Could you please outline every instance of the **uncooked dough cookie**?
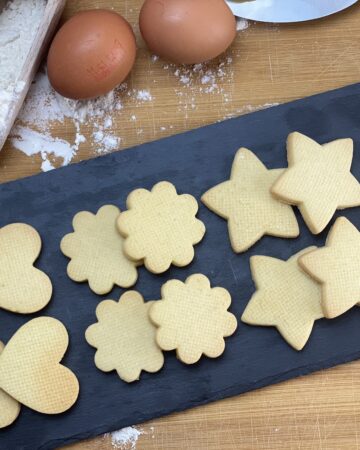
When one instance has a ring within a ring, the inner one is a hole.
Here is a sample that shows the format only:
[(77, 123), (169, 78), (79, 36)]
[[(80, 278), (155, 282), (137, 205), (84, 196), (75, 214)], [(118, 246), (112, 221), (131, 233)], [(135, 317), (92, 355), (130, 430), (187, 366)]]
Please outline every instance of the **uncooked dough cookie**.
[[(0, 429), (8, 426), (12, 424), (17, 418), (20, 412), (21, 407), (19, 403), (14, 399), (7, 394), (2, 390), (0, 388)], [(0, 341), (0, 356), (4, 348), (4, 344)]]
[(321, 248), (299, 258), (299, 264), (308, 274), (322, 284), (322, 308), (325, 315), (329, 319), (334, 318), (344, 313), (360, 302), (360, 233), (354, 225), (344, 217), (340, 217), (336, 221), (329, 233), (325, 247)]
[(195, 217), (198, 210), (198, 203), (193, 196), (186, 194), (178, 195), (175, 188), (171, 183), (163, 181), (156, 184), (151, 191), (140, 189), (131, 192), (127, 199), (127, 205), (128, 211), (123, 212), (118, 219), (118, 226), (121, 233), (125, 237), (124, 250), (129, 257), (135, 260), (143, 260), (147, 269), (156, 274), (164, 272), (173, 264), (180, 267), (190, 264), (194, 257), (194, 250), (193, 246), (201, 241), (205, 233), (205, 225)]
[(77, 379), (71, 371), (59, 363), (63, 357), (68, 346), (68, 334), (63, 324), (54, 318), (46, 317), (41, 317), (29, 321), (18, 330), (7, 344), (0, 356), (0, 388), (20, 403), (38, 412), (46, 414), (59, 414), (69, 409), (77, 399), (79, 391), (79, 384)]
[(288, 168), (273, 185), (272, 192), (276, 198), (293, 205), (297, 205), (305, 221), (312, 233), (318, 234), (327, 226), (337, 209), (343, 209), (360, 205), (360, 184), (350, 171), (353, 155), (353, 139), (339, 139), (323, 145), (319, 144), (305, 135), (296, 132), (289, 135), (287, 143), (288, 161)]
[(295, 350), (302, 350), (310, 336), (315, 320), (322, 318), (323, 314), (321, 306), (321, 286), (309, 277), (298, 265), (298, 259), (301, 255), (306, 254), (317, 247), (310, 247), (292, 256), (289, 260), (285, 261), (266, 256), (254, 256), (250, 258), (251, 272), (257, 289), (248, 304), (240, 320), (250, 325), (269, 326), (275, 326), (283, 337)]
[(152, 321), (158, 328), (156, 335), (156, 341), (163, 350), (176, 350), (178, 358), (186, 364), (192, 364), (197, 362), (203, 354), (214, 359), (221, 355), (225, 349), (224, 337), (232, 336), (237, 327), (237, 321), (234, 315), (227, 311), (231, 303), (230, 293), (226, 289), (219, 287), (211, 288), (210, 282), (206, 276), (201, 274), (196, 274), (187, 278), (185, 283), (178, 280), (170, 280), (163, 285), (161, 290), (162, 299), (154, 303), (149, 313)]
[(33, 266), (41, 251), (41, 239), (37, 231), (32, 227), (28, 225), (20, 223), (14, 223), (6, 226), (0, 229), (0, 307), (9, 311), (17, 313), (27, 314), (36, 312), (44, 308), (50, 300), (52, 295), (52, 284), (48, 276), (43, 272)]
[(205, 193), (201, 199), (208, 208), (228, 221), (229, 236), (233, 250), (237, 253), (246, 251), (256, 242), (265, 235), (269, 235), (287, 238), (293, 238), (299, 236), (299, 227), (294, 213), (291, 207), (280, 202), (271, 195), (270, 188), (278, 177), (283, 173), (284, 169), (278, 169), (268, 170), (256, 156), (249, 150), (241, 148), (236, 154), (233, 164), (230, 179), (214, 187)]
[(95, 363), (98, 368), (105, 372), (116, 370), (120, 378), (127, 382), (132, 382), (140, 378), (141, 371), (146, 371), (152, 373), (159, 371), (163, 367), (164, 359), (162, 352), (155, 342), (155, 336), (156, 328), (151, 322), (148, 316), (149, 309), (154, 302), (144, 303), (143, 297), (137, 291), (128, 291), (122, 295), (119, 301), (106, 300), (100, 303), (96, 311), (98, 322), (90, 326), (86, 331), (86, 339), (89, 344), (97, 349), (95, 356)]
[(124, 239), (117, 230), (116, 222), (120, 214), (120, 210), (116, 206), (106, 205), (99, 209), (96, 215), (86, 211), (79, 212), (73, 219), (74, 232), (65, 236), (61, 242), (61, 251), (72, 260), (68, 263), (67, 274), (73, 281), (80, 282), (88, 281), (91, 289), (99, 295), (107, 294), (116, 285), (125, 288), (135, 285), (137, 278), (137, 272), (136, 263), (128, 259), (123, 251), (123, 243)]

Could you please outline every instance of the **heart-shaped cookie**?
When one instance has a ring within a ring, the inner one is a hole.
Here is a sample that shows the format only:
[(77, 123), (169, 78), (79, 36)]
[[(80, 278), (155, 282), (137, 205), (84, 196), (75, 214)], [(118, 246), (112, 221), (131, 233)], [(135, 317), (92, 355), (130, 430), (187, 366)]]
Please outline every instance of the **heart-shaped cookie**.
[(44, 308), (50, 300), (52, 295), (52, 283), (47, 275), (33, 265), (40, 253), (41, 249), (41, 239), (39, 233), (32, 227), (26, 224), (19, 223), (15, 223), (6, 226), (0, 229), (0, 308), (8, 310), (12, 312), (26, 314), (36, 312)]
[[(20, 412), (21, 407), (19, 403), (14, 399), (7, 394), (2, 390), (0, 388), (0, 429), (8, 426), (12, 424), (17, 418)], [(4, 348), (4, 344), (0, 341), (0, 355)]]
[(46, 317), (41, 317), (32, 320), (21, 327), (14, 335), (8, 343), (0, 356), (0, 386), (3, 390), (22, 404), (38, 412), (48, 414), (57, 414), (68, 410), (76, 401), (79, 391), (79, 384), (75, 375), (60, 363), (67, 349), (69, 341), (67, 331), (63, 324), (54, 318)]

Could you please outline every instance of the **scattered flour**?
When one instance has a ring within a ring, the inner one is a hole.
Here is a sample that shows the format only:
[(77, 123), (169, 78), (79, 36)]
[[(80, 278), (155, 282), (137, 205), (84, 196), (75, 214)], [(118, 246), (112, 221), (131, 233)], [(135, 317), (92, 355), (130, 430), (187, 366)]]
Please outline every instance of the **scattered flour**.
[(144, 434), (143, 430), (137, 428), (130, 426), (132, 427), (127, 427), (120, 430), (114, 432), (110, 434), (112, 446), (117, 449), (125, 450), (134, 449), (136, 448), (136, 444), (140, 435)]
[(249, 28), (249, 24), (248, 20), (247, 20), (243, 18), (237, 18), (237, 31), (243, 31)]
[(113, 135), (113, 134), (103, 131), (106, 127), (104, 126), (103, 128), (99, 129), (92, 134), (94, 141), (97, 145), (96, 152), (100, 154), (106, 153), (115, 150), (119, 147), (121, 142), (121, 138)]
[(225, 115), (224, 119), (221, 119), (217, 121), (219, 122), (223, 120), (231, 118), (236, 117), (239, 115), (246, 114), (265, 109), (279, 105), (279, 103), (264, 103), (266, 104), (256, 105), (245, 105), (240, 108), (238, 108), (234, 111)]
[(136, 97), (138, 100), (145, 101), (151, 101), (152, 99), (152, 97), (149, 91), (143, 90), (139, 90), (137, 93)]
[[(127, 88), (124, 84), (106, 95), (93, 100), (83, 101), (69, 100), (56, 93), (50, 84), (46, 73), (43, 69), (37, 75), (30, 89), (17, 120), (23, 125), (16, 125), (11, 132), (11, 141), (14, 147), (31, 156), (40, 154), (43, 160), (42, 170), (50, 170), (54, 168), (52, 161), (60, 158), (62, 165), (67, 165), (77, 153), (80, 145), (86, 142), (86, 138), (81, 132), (81, 126), (85, 125), (93, 129), (92, 135), (93, 139), (90, 144), (98, 154), (106, 153), (118, 149), (122, 138), (116, 136), (105, 130), (110, 129), (113, 123), (113, 115), (118, 111), (122, 110), (123, 106), (119, 96), (121, 92)], [(68, 119), (74, 128), (74, 139), (72, 143), (51, 136), (51, 124), (55, 122), (63, 122)], [(33, 130), (34, 125), (38, 131)]]
[(54, 121), (62, 122), (66, 119), (70, 119), (77, 123), (82, 124), (90, 121), (95, 122), (98, 120), (108, 127), (112, 120), (111, 116), (113, 112), (121, 110), (123, 106), (119, 97), (119, 92), (124, 89), (123, 85), (104, 96), (91, 100), (83, 101), (79, 101), (67, 99), (56, 93), (50, 84), (49, 80), (45, 71), (41, 70), (37, 75), (30, 89), (24, 104), (19, 114), (18, 119), (22, 122), (30, 124), (35, 124), (44, 131), (48, 130), (49, 122)]
[(165, 71), (170, 71), (175, 76), (179, 83), (179, 87), (175, 89), (175, 93), (178, 97), (178, 111), (184, 112), (185, 118), (188, 118), (188, 112), (197, 109), (196, 99), (199, 94), (209, 94), (221, 96), (221, 101), (225, 104), (231, 101), (231, 94), (233, 87), (234, 69), (232, 56), (225, 56), (216, 62), (203, 63), (190, 66), (179, 66), (172, 64), (166, 64), (162, 66)]
[(47, 171), (54, 168), (49, 158), (61, 158), (63, 166), (68, 164), (78, 149), (80, 142), (75, 143), (71, 146), (67, 141), (58, 138), (54, 138), (50, 135), (46, 133), (40, 133), (29, 128), (17, 125), (12, 131), (13, 135), (11, 138), (11, 142), (13, 146), (20, 150), (28, 156), (32, 156), (35, 154), (40, 154), (42, 158), (42, 170)]
[[(56, 93), (51, 86), (45, 70), (43, 68), (37, 75), (30, 89), (19, 115), (17, 124), (12, 131), (11, 141), (14, 147), (29, 155), (40, 154), (43, 160), (42, 169), (47, 170), (54, 168), (52, 161), (60, 158), (62, 166), (68, 164), (77, 153), (80, 144), (86, 142), (86, 138), (81, 132), (81, 127), (84, 125), (92, 137), (89, 144), (97, 155), (113, 151), (119, 148), (121, 143), (121, 137), (114, 135), (111, 131), (114, 115), (123, 110), (123, 104), (120, 98), (124, 92), (139, 104), (152, 101), (153, 97), (149, 90), (128, 89), (126, 83), (124, 83), (106, 95), (92, 100), (80, 101), (67, 99)], [(59, 147), (59, 139), (51, 137), (51, 124), (58, 122), (62, 123), (68, 121), (74, 126), (74, 139), (72, 143), (62, 140)], [(136, 120), (135, 115), (131, 115), (131, 120)], [(31, 129), (36, 126), (36, 132)]]
[[(59, 165), (68, 165), (78, 152), (80, 145), (84, 144), (93, 149), (95, 154), (102, 154), (119, 149), (123, 139), (112, 131), (115, 116), (126, 115), (124, 120), (136, 123), (138, 119), (131, 108), (127, 113), (124, 109), (124, 102), (140, 108), (146, 103), (150, 103), (156, 100), (150, 90), (129, 88), (125, 83), (104, 96), (89, 101), (77, 101), (66, 99), (55, 92), (49, 82), (45, 69), (40, 70), (31, 86), (24, 104), (19, 114), (18, 120), (11, 133), (11, 141), (14, 147), (31, 156), (39, 154), (42, 159), (42, 170), (47, 171)], [(233, 58), (239, 57), (235, 52), (214, 62), (184, 66), (162, 63), (157, 55), (149, 55), (149, 63), (158, 64), (179, 82), (174, 85), (174, 93), (177, 98), (178, 111), (183, 113), (185, 120), (188, 116), (188, 112), (196, 112), (198, 94), (220, 95), (219, 101), (224, 105), (232, 100), (234, 72)], [(52, 136), (52, 127), (56, 122), (69, 124), (74, 133), (73, 138), (68, 141)], [(237, 114), (267, 107), (268, 105), (256, 107), (249, 105), (230, 113), (224, 108), (224, 119)], [(238, 29), (245, 30), (249, 25), (245, 19), (238, 19)], [(163, 132), (174, 127), (169, 124), (167, 127), (159, 126), (159, 130)], [(134, 132), (140, 136), (145, 130), (137, 126)], [(43, 0), (29, 0), (29, 5), (40, 4)], [(18, 3), (22, 0), (13, 0), (13, 3)], [(23, 87), (19, 83), (18, 90)]]
[(34, 40), (46, 7), (46, 0), (10, 0), (0, 14), (0, 100), (0, 139), (5, 130), (5, 120), (10, 112), (11, 104), (23, 90), (25, 86), (25, 82), (19, 79), (19, 74), (25, 61)]

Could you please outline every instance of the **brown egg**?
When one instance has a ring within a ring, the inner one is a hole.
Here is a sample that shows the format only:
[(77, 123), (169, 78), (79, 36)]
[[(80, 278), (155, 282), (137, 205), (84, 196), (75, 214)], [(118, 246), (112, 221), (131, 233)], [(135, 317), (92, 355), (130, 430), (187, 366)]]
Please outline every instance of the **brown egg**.
[(136, 43), (134, 34), (130, 25), (125, 19), (115, 12), (104, 10), (91, 10), (78, 13), (65, 23), (58, 31), (51, 45), (47, 59), (48, 75), (51, 83), (55, 90), (65, 97), (76, 99), (87, 99), (102, 95), (110, 91), (125, 79), (133, 67), (136, 56)]
[(236, 22), (233, 14), (224, 0), (145, 0), (140, 15), (140, 28), (142, 35), (150, 50), (156, 54), (172, 62), (186, 64), (200, 63), (211, 59), (221, 54), (230, 46), (236, 35)]

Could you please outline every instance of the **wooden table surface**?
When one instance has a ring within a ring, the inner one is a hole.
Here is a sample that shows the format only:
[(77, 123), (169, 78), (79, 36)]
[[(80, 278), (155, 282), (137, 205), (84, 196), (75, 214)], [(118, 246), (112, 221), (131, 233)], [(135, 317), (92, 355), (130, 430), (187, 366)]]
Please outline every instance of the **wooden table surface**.
[[(132, 95), (123, 94), (123, 109), (114, 118), (114, 132), (121, 136), (121, 148), (163, 137), (257, 109), (275, 103), (281, 103), (356, 82), (360, 80), (360, 4), (330, 18), (298, 25), (271, 25), (249, 22), (249, 27), (239, 33), (235, 43), (225, 56), (210, 64), (200, 72), (171, 66), (149, 54), (140, 38), (136, 22), (142, 0), (93, 1), (88, 0), (69, 1), (63, 17), (68, 18), (78, 10), (99, 7), (112, 7), (123, 15), (134, 25), (138, 38), (139, 50), (136, 65), (128, 81), (128, 89), (144, 89), (151, 93), (152, 101), (138, 103)], [(359, 361), (281, 384), (150, 422), (139, 426), (142, 432), (136, 444), (138, 450), (225, 450), (360, 449), (360, 365)], [(30, 158), (12, 148), (8, 141), (0, 155), (0, 182), (38, 173), (40, 169), (40, 157)], [(114, 448), (109, 435), (68, 447), (74, 450), (97, 449), (101, 450)], [(81, 147), (74, 161), (95, 157), (90, 131), (85, 126), (81, 129), (89, 138)], [(73, 139), (75, 131), (71, 121), (52, 126), (52, 135), (69, 140)], [(129, 443), (121, 448), (130, 449), (133, 445)]]

